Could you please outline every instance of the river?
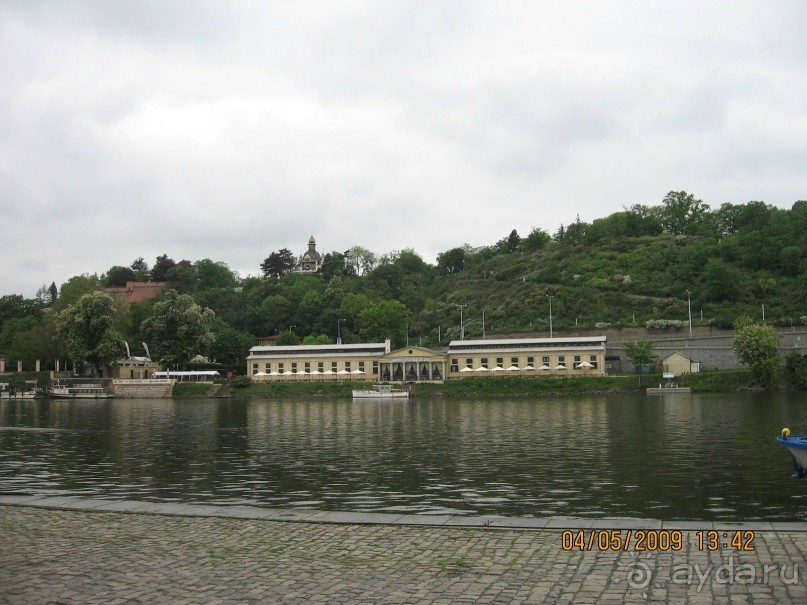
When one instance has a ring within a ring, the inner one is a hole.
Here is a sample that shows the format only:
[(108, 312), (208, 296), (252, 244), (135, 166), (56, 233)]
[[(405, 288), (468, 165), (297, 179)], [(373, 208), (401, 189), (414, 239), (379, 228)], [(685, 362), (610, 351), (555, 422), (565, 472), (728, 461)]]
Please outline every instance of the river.
[(523, 516), (630, 517), (706, 520), (807, 520), (807, 480), (792, 480), (787, 451), (774, 441), (783, 426), (807, 433), (807, 407), (798, 393), (652, 396), (594, 395), (532, 399), (419, 399), (387, 402), (339, 400), (215, 400), (1, 401), (0, 406), (0, 493), (29, 493), (127, 499), (313, 508), (325, 510)]

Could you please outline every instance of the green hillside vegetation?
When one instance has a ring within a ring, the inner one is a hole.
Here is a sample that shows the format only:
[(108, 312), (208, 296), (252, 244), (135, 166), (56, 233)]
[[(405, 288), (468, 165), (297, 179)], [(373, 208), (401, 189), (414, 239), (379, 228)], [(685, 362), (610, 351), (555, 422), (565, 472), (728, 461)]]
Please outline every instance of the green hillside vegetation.
[[(658, 330), (688, 322), (690, 298), (693, 324), (729, 328), (742, 314), (761, 321), (780, 326), (807, 325), (807, 201), (796, 201), (790, 209), (777, 208), (763, 202), (726, 203), (715, 209), (687, 192), (670, 192), (658, 205), (634, 205), (588, 224), (580, 221), (560, 226), (552, 235), (538, 228), (522, 236), (514, 230), (490, 245), (476, 248), (466, 245), (448, 249), (430, 264), (411, 248), (379, 255), (360, 247), (326, 253), (321, 272), (307, 275), (292, 272), (295, 258), (288, 250), (267, 251), (267, 257), (254, 259), (257, 276), (239, 277), (225, 263), (209, 259), (176, 261), (162, 254), (151, 267), (140, 257), (129, 267), (110, 267), (99, 275), (75, 275), (59, 288), (43, 286), (34, 300), (11, 294), (0, 298), (0, 351), (12, 367), (20, 359), (27, 369), (39, 358), (45, 367), (53, 367), (54, 359), (65, 359), (66, 345), (57, 332), (58, 319), (85, 294), (128, 281), (167, 281), (170, 289), (191, 296), (201, 312), (208, 307), (215, 314), (210, 328), (214, 339), (202, 338), (199, 353), (216, 366), (244, 372), (246, 354), (257, 338), (275, 335), (287, 342), (335, 343), (339, 332), (344, 343), (392, 340), (394, 348), (408, 343), (436, 348), (460, 337), (460, 314), (465, 322), (465, 338), (508, 336), (549, 334), (550, 299), (554, 332), (639, 326)], [(131, 343), (134, 354), (143, 354), (135, 343), (148, 342), (154, 359), (170, 359), (168, 345), (149, 341), (152, 312), (166, 294), (147, 303), (127, 305), (116, 301), (111, 325), (118, 337)]]

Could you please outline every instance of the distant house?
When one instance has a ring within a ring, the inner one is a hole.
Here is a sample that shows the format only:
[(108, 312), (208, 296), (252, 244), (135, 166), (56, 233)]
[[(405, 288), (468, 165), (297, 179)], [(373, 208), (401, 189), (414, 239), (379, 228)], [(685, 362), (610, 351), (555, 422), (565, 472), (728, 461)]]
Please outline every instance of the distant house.
[(662, 367), (662, 371), (668, 373), (672, 373), (677, 376), (690, 373), (698, 373), (700, 369), (700, 363), (694, 361), (688, 357), (676, 351), (665, 358), (661, 360)]
[(308, 273), (316, 273), (322, 267), (323, 259), (322, 255), (316, 250), (316, 242), (314, 237), (312, 234), (308, 242), (308, 250), (299, 257), (296, 269), (297, 272)]
[(167, 286), (167, 282), (141, 282), (127, 281), (125, 287), (118, 287), (106, 288), (105, 291), (118, 298), (122, 298), (128, 303), (141, 303), (153, 299), (165, 290)]

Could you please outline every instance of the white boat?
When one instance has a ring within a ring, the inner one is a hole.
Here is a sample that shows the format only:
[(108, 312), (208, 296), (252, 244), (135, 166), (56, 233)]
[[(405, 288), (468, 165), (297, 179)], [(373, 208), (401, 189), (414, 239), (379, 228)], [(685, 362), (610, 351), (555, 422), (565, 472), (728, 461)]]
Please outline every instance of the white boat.
[(370, 389), (354, 390), (352, 392), (354, 399), (365, 399), (410, 398), (410, 391), (406, 389), (395, 388), (391, 385), (373, 385)]
[(34, 399), (37, 395), (35, 385), (25, 390), (21, 390), (17, 388), (10, 388), (8, 384), (4, 383), (0, 383), (0, 399)]
[(56, 381), (49, 390), (48, 394), (51, 398), (64, 399), (103, 399), (112, 398), (113, 394), (110, 389), (101, 384), (95, 383), (85, 383), (63, 384)]
[(781, 435), (777, 439), (778, 443), (787, 448), (791, 455), (791, 459), (795, 472), (793, 476), (800, 478), (807, 475), (807, 435), (799, 435), (791, 436), (789, 428), (783, 428)]

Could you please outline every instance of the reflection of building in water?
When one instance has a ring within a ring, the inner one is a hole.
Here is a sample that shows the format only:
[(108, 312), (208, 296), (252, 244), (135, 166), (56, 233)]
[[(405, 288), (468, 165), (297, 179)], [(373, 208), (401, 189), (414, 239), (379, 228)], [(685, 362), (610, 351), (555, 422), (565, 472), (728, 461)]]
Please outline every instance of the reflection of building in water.
[(308, 250), (299, 257), (296, 269), (297, 272), (308, 273), (315, 273), (321, 268), (323, 261), (322, 255), (316, 250), (316, 242), (314, 237), (312, 234), (308, 242)]
[(605, 336), (587, 337), (505, 339), (452, 341), (446, 353), (415, 346), (390, 351), (390, 342), (357, 344), (274, 346), (259, 345), (252, 348), (247, 359), (248, 375), (257, 381), (304, 380), (380, 380), (386, 382), (441, 382), (447, 379), (486, 378), (495, 377), (534, 377), (601, 376), (605, 374)]

